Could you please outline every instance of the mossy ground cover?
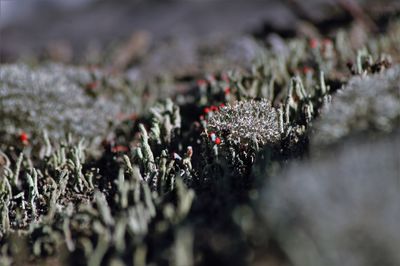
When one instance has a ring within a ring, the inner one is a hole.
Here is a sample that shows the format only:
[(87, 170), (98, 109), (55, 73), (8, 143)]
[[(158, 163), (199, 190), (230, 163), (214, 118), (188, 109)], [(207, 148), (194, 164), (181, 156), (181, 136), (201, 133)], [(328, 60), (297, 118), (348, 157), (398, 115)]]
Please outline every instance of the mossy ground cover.
[[(376, 224), (360, 225), (367, 233), (363, 235), (372, 245), (352, 247), (364, 241), (338, 240), (333, 236), (338, 232), (345, 234), (325, 217), (318, 222), (325, 209), (336, 207), (330, 200), (318, 210), (319, 191), (307, 190), (321, 171), (321, 188), (331, 185), (325, 179), (334, 179), (334, 167), (343, 167), (341, 177), (350, 176), (348, 162), (321, 159), (320, 165), (308, 164), (306, 160), (315, 160), (327, 147), (362, 134), (371, 139), (388, 138), (377, 142), (377, 151), (384, 153), (383, 145), (390, 145), (390, 136), (398, 134), (400, 117), (399, 98), (400, 21), (395, 16), (379, 34), (368, 33), (360, 49), (351, 48), (352, 33), (346, 28), (339, 29), (335, 35), (324, 38), (304, 38), (280, 39), (277, 46), (269, 46), (258, 40), (257, 56), (250, 68), (240, 68), (222, 63), (223, 68), (197, 76), (156, 78), (143, 81), (131, 80), (123, 73), (110, 73), (105, 70), (54, 64), (47, 65), (5, 64), (0, 67), (0, 211), (0, 246), (1, 264), (9, 265), (266, 265), (340, 265), (340, 255), (347, 256), (354, 247), (350, 265), (396, 265), (400, 260), (393, 247), (398, 247), (399, 235), (391, 221), (398, 216), (398, 196), (384, 198), (390, 208), (387, 219), (376, 221), (389, 224), (386, 235), (391, 235), (391, 239), (368, 235)], [(357, 176), (367, 176), (367, 181), (376, 177), (364, 163), (386, 168), (381, 187), (392, 186), (397, 173), (394, 164), (398, 158), (394, 149), (390, 156), (368, 156), (355, 160)], [(302, 222), (308, 227), (328, 226), (326, 239), (322, 229), (314, 234), (301, 231)], [(305, 207), (310, 205), (301, 190), (316, 198), (311, 211)], [(347, 219), (345, 229), (357, 231), (357, 221)], [(379, 250), (379, 256), (366, 260), (365, 250)], [(321, 245), (321, 253), (312, 248), (312, 239)], [(296, 185), (296, 175), (304, 176), (304, 184)], [(344, 160), (352, 154), (339, 149), (339, 154)], [(307, 210), (311, 212), (306, 220), (297, 222)], [(292, 167), (292, 161), (306, 164)], [(360, 192), (364, 199), (369, 190)], [(289, 181), (279, 185), (279, 178)], [(298, 207), (293, 201), (305, 203)], [(350, 146), (351, 153), (358, 149)]]

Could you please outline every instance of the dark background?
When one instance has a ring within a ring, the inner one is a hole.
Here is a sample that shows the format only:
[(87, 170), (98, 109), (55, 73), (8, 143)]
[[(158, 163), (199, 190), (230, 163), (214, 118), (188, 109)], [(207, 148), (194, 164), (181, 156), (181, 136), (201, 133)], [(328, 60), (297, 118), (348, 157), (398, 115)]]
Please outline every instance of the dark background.
[(247, 60), (246, 53), (252, 52), (254, 43), (246, 38), (243, 42), (242, 36), (255, 37), (259, 40), (265, 40), (272, 31), (283, 37), (293, 37), (297, 35), (329, 34), (329, 30), (337, 26), (346, 26), (355, 19), (366, 20), (370, 17), (376, 18), (400, 9), (400, 0), (314, 0), (310, 1), (290, 0), (202, 0), (158, 1), (154, 0), (116, 1), (82, 0), (1, 0), (0, 33), (1, 38), (0, 53), (0, 62), (30, 61), (47, 60), (80, 64), (110, 65), (119, 70), (140, 68), (141, 73), (156, 74), (168, 70), (178, 72), (183, 69), (196, 71), (196, 65), (204, 59), (199, 55), (199, 51), (210, 50), (219, 53), (229, 53), (232, 48), (237, 55), (234, 59), (240, 63)]

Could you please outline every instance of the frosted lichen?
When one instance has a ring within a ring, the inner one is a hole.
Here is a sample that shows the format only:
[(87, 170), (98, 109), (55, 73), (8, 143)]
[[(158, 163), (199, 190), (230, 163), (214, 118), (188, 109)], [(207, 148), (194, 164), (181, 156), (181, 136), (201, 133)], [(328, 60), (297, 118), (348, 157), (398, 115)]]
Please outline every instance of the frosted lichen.
[(254, 100), (240, 101), (234, 103), (234, 104), (223, 107), (212, 115), (208, 121), (207, 128), (209, 133), (213, 132), (227, 140), (238, 144), (245, 145), (253, 144), (258, 145), (273, 144), (280, 140), (280, 131), (278, 115), (275, 109), (271, 105), (268, 100), (263, 99), (259, 101)]
[(344, 265), (358, 266), (381, 265), (400, 265), (400, 257), (398, 250), (400, 246), (400, 232), (397, 227), (400, 216), (399, 172), (398, 164), (399, 160), (400, 139), (398, 134), (373, 141), (365, 140), (348, 141), (321, 157), (315, 158), (310, 161), (291, 165), (285, 173), (273, 178), (264, 192), (261, 210), (279, 243), (293, 265), (305, 266), (322, 265)]
[[(34, 143), (45, 129), (51, 139), (62, 139), (69, 133), (76, 134), (82, 137), (102, 136), (105, 132), (121, 108), (117, 103), (103, 97), (91, 97), (80, 85), (78, 81), (80, 78), (76, 76), (74, 80), (70, 79), (71, 74), (69, 68), (55, 67), (50, 69), (45, 67), (33, 69), (25, 65), (3, 65), (0, 69), (0, 114), (2, 118), (0, 122), (0, 134), (3, 144), (12, 142), (21, 132), (25, 132)], [(81, 80), (86, 80), (90, 74), (82, 74)]]
[(336, 142), (341, 139), (349, 135), (364, 132), (390, 132), (400, 125), (400, 65), (383, 73), (364, 77), (356, 77), (350, 80), (348, 84), (341, 89), (332, 99), (332, 103), (326, 105), (322, 111), (320, 120), (315, 124), (312, 140), (314, 146)]

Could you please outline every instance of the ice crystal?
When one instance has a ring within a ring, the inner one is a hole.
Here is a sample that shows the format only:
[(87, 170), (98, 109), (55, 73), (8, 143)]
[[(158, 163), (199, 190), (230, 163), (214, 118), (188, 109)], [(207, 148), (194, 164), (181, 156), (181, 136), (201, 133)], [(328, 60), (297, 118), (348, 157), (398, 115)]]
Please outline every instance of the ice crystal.
[(254, 100), (240, 101), (233, 104), (221, 108), (210, 117), (207, 127), (209, 132), (214, 132), (218, 135), (238, 143), (244, 144), (255, 143), (263, 145), (270, 143), (276, 143), (280, 138), (280, 132), (279, 128), (278, 115), (276, 111), (267, 100), (263, 99), (259, 101)]

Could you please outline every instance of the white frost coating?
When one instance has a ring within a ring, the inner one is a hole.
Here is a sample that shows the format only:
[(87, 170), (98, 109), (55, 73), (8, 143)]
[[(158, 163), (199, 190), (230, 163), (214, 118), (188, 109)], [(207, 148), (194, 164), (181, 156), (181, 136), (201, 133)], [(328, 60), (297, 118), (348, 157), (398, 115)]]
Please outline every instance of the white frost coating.
[(252, 100), (244, 101), (240, 101), (222, 108), (217, 112), (213, 113), (207, 124), (208, 131), (218, 133), (227, 132), (227, 137), (238, 143), (247, 144), (256, 141), (261, 144), (276, 143), (280, 138), (280, 132), (277, 112), (266, 99), (259, 101)]
[(399, 174), (400, 150), (400, 135), (378, 140), (373, 142), (369, 141), (356, 144), (346, 141), (340, 148), (330, 151), (324, 158), (319, 157), (307, 162), (292, 164), (288, 171), (272, 180), (263, 194), (262, 211), (276, 237), (294, 265), (301, 266), (337, 265), (360, 266), (385, 265), (390, 266), (400, 265), (400, 232), (399, 228), (400, 214), (400, 178)]
[(66, 133), (70, 132), (81, 137), (97, 136), (104, 134), (110, 123), (121, 108), (117, 103), (99, 97), (95, 98), (88, 95), (82, 87), (86, 83), (91, 81), (91, 77), (88, 71), (81, 69), (68, 68), (57, 65), (49, 67), (31, 68), (25, 65), (2, 65), (0, 69), (0, 135), (3, 143), (7, 142), (6, 138), (11, 138), (23, 131), (31, 135), (41, 135), (41, 130), (46, 129), (50, 138), (55, 139), (64, 138)]
[(356, 77), (350, 80), (348, 84), (335, 95), (332, 99), (332, 103), (327, 105), (322, 111), (320, 119), (315, 124), (314, 130), (315, 134), (312, 137), (312, 143), (316, 147), (321, 144), (326, 144), (333, 143), (344, 137), (356, 133), (370, 131), (389, 132), (399, 126), (400, 122), (400, 66), (397, 66), (383, 73), (364, 77)]

